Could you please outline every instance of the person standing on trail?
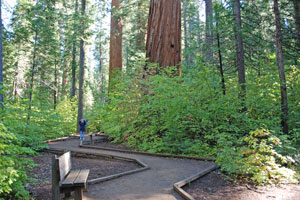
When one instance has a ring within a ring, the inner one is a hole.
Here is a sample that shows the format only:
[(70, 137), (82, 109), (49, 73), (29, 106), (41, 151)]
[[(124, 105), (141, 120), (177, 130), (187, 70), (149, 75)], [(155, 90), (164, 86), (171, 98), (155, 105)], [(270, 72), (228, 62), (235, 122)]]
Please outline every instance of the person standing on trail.
[(84, 132), (86, 131), (87, 125), (87, 120), (82, 119), (79, 121), (80, 129), (80, 144), (81, 146), (84, 139)]

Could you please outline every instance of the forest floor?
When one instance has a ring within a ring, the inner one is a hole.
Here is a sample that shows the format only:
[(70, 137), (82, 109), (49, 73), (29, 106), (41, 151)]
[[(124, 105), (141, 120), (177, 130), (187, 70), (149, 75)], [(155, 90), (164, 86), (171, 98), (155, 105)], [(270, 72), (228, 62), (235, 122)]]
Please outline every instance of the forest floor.
[[(51, 149), (72, 150), (95, 153), (108, 154), (138, 159), (147, 164), (151, 168), (149, 170), (125, 176), (108, 181), (93, 185), (89, 185), (88, 192), (84, 192), (84, 199), (89, 200), (103, 199), (108, 200), (176, 200), (182, 199), (172, 188), (173, 184), (213, 165), (213, 162), (208, 162), (186, 159), (164, 158), (160, 157), (126, 153), (104, 150), (79, 148), (79, 139), (69, 139), (65, 141), (52, 142), (48, 145)], [(234, 184), (225, 180), (214, 171), (208, 175), (192, 183), (184, 189), (196, 199), (215, 200), (213, 199), (253, 200), (274, 199), (291, 200), (300, 200), (300, 185), (286, 185), (282, 187), (270, 188), (263, 187), (259, 188), (255, 188), (251, 186)], [(91, 159), (86, 160), (82, 158), (71, 159), (78, 168), (87, 168), (91, 169), (90, 179), (93, 175), (92, 170), (98, 175), (103, 176), (136, 168), (137, 166), (128, 165), (119, 161)], [(51, 171), (50, 166), (51, 158), (51, 154), (45, 153), (40, 158), (32, 158), (42, 165), (34, 173), (38, 175), (41, 184), (37, 184), (36, 188), (32, 187), (32, 196), (38, 199), (50, 199), (51, 177)], [(96, 146), (129, 150), (129, 148), (123, 145), (106, 142), (96, 144)], [(43, 196), (47, 191), (49, 195)]]
[(226, 180), (215, 171), (195, 181), (183, 188), (187, 192), (193, 197), (197, 200), (300, 200), (300, 185), (285, 185), (274, 187), (257, 187), (250, 185), (240, 183), (234, 183)]
[[(273, 187), (268, 186), (268, 187), (259, 186), (257, 187), (252, 185), (240, 183), (236, 183), (226, 180), (222, 177), (221, 173), (219, 170), (212, 172), (205, 176), (199, 179), (184, 187), (183, 189), (187, 192), (194, 198), (197, 200), (300, 200), (300, 185), (296, 185), (292, 184)], [(107, 141), (105, 142), (98, 143), (94, 146), (117, 149), (126, 150), (134, 150), (123, 144), (115, 144)]]
[[(88, 180), (115, 174), (139, 168), (140, 166), (132, 162), (118, 160), (98, 157), (99, 158), (94, 158), (72, 157), (72, 169), (90, 169)], [(42, 153), (38, 156), (32, 156), (28, 158), (32, 159), (38, 165), (33, 168), (30, 173), (30, 177), (36, 180), (34, 183), (29, 183), (29, 190), (31, 194), (36, 200), (50, 200), (52, 196), (51, 191), (51, 157), (55, 154), (47, 153)]]

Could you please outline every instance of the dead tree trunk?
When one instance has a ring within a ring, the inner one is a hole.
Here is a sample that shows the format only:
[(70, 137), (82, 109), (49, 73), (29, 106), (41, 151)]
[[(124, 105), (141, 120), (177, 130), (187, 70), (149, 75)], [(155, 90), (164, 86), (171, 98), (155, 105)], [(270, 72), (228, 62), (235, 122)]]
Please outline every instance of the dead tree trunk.
[(148, 22), (147, 38), (146, 49), (146, 56), (149, 62), (153, 63), (157, 63), (163, 67), (172, 66), (176, 66), (179, 70), (179, 66), (181, 61), (181, 0), (151, 0), (150, 4), (150, 8)]
[(239, 97), (241, 98), (242, 104), (242, 110), (240, 111), (245, 112), (246, 110), (245, 100), (246, 96), (246, 85), (245, 72), (244, 53), (244, 49), (242, 35), (242, 25), (240, 9), (240, 1), (238, 0), (234, 0), (234, 8), (235, 28), (236, 41), (237, 51), (237, 57), (238, 77), (238, 81), (241, 87), (241, 92), (240, 90)]
[(120, 18), (116, 16), (116, 12), (120, 7), (120, 0), (112, 0), (111, 9), (112, 9), (111, 14), (111, 23), (110, 42), (110, 54), (109, 73), (109, 83), (114, 76), (115, 70), (117, 70), (121, 71), (122, 69), (122, 25), (121, 20)]
[(279, 75), (280, 80), (281, 96), (281, 101), (282, 113), (281, 122), (283, 129), (284, 134), (288, 134), (288, 122), (287, 124), (288, 118), (288, 107), (287, 90), (285, 74), (284, 69), (283, 55), (282, 42), (283, 40), (281, 30), (280, 19), (280, 15), (278, 5), (278, 0), (274, 0), (274, 12), (275, 16), (276, 32), (276, 52), (277, 64)]
[[(80, 62), (79, 81), (79, 94), (78, 107), (78, 111), (77, 122), (81, 119), (83, 119), (83, 114), (84, 96), (84, 65), (85, 55), (84, 46), (84, 42), (83, 38), (85, 33), (84, 23), (86, 22), (82, 21), (81, 22), (81, 26), (80, 30), (81, 34), (80, 45)], [(86, 0), (81, 0), (81, 17), (84, 17), (85, 15)], [(79, 134), (80, 128), (78, 122), (77, 125), (77, 131)]]

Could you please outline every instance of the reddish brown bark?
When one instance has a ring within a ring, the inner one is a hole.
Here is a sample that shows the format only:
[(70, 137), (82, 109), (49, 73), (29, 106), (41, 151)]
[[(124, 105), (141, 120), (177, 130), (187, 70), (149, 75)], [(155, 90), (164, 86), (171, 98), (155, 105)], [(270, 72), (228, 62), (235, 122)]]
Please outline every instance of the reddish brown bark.
[(112, 4), (111, 6), (112, 10), (111, 17), (111, 23), (110, 42), (110, 54), (109, 73), (109, 79), (110, 81), (113, 76), (113, 72), (116, 70), (122, 70), (122, 25), (121, 21), (118, 17), (117, 18), (115, 13), (116, 9), (120, 8), (120, 0), (112, 0)]
[(146, 56), (149, 62), (153, 63), (157, 63), (161, 66), (165, 67), (170, 66), (176, 66), (179, 70), (179, 66), (181, 61), (181, 0), (151, 0), (149, 13), (148, 24), (147, 36), (146, 51)]

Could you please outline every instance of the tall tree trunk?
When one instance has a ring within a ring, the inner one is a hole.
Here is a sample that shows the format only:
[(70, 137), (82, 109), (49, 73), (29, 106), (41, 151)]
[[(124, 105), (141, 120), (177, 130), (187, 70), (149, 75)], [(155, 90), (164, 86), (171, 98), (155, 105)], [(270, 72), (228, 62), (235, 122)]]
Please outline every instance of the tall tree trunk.
[(280, 21), (280, 15), (278, 5), (278, 0), (274, 0), (274, 12), (275, 16), (276, 32), (276, 52), (277, 64), (279, 75), (280, 80), (281, 96), (281, 102), (282, 112), (281, 123), (283, 128), (283, 132), (288, 135), (288, 122), (287, 124), (288, 118), (288, 107), (287, 90), (285, 74), (284, 69), (283, 55), (282, 44), (283, 39), (282, 37)]
[(21, 46), (21, 42), (18, 43), (18, 48), (17, 53), (18, 51), (16, 58), (17, 59), (16, 62), (15, 66), (16, 68), (14, 78), (13, 84), (12, 95), (13, 99), (15, 100), (17, 96), (18, 87), (18, 83), (19, 67), (19, 59)]
[[(144, 52), (145, 50), (145, 44), (146, 26), (146, 22), (143, 17), (143, 13), (139, 11), (137, 11), (136, 20), (136, 25), (137, 30), (136, 39), (136, 49)], [(138, 0), (137, 3), (137, 9), (139, 10), (143, 9), (142, 5), (144, 0)]]
[(237, 49), (237, 57), (238, 77), (238, 81), (241, 87), (241, 92), (240, 90), (239, 97), (241, 98), (242, 104), (242, 112), (245, 112), (246, 110), (245, 100), (246, 96), (246, 87), (245, 82), (246, 84), (245, 73), (244, 53), (244, 49), (242, 35), (242, 25), (240, 9), (240, 1), (238, 0), (234, 0), (234, 8), (235, 28), (236, 41)]
[(179, 70), (181, 59), (181, 0), (151, 0), (150, 5), (148, 24), (147, 36), (146, 51), (146, 56), (149, 62), (157, 63), (161, 66), (165, 67), (170, 66), (176, 66)]
[[(74, 27), (73, 40), (74, 40), (72, 46), (72, 65), (71, 63), (72, 67), (72, 81), (71, 94), (71, 98), (74, 98), (76, 94), (76, 56), (77, 50), (76, 48), (77, 44), (76, 39), (77, 33), (77, 29), (78, 28)], [(79, 13), (78, 12), (78, 0), (76, 0), (75, 3), (75, 14)]]
[[(100, 33), (99, 44), (99, 60), (100, 58), (99, 63), (99, 79), (98, 77), (99, 81), (99, 93), (100, 95), (99, 100), (102, 101), (103, 101), (103, 99), (102, 95), (104, 92), (104, 82), (103, 77), (104, 79), (103, 73), (103, 69), (102, 54), (102, 50), (101, 35)], [(100, 31), (102, 28), (103, 27), (100, 27)]]
[(0, 106), (3, 111), (4, 105), (3, 88), (3, 61), (2, 44), (2, 25), (3, 27), (2, 22), (2, 14), (1, 10), (2, 10), (1, 6), (2, 4), (1, 0), (0, 1), (0, 104), (1, 104)]
[[(79, 134), (80, 128), (78, 123), (80, 119), (83, 119), (83, 114), (84, 96), (84, 63), (85, 57), (84, 44), (84, 40), (83, 40), (85, 33), (85, 28), (84, 21), (81, 20), (81, 26), (80, 30), (81, 30), (80, 49), (80, 62), (79, 81), (79, 94), (78, 107), (77, 126), (77, 131)], [(86, 0), (81, 0), (81, 17), (85, 17)]]
[(53, 100), (54, 106), (54, 110), (56, 110), (57, 102), (57, 94), (58, 82), (57, 78), (58, 80), (57, 73), (57, 65), (56, 61), (57, 62), (55, 59), (55, 64), (54, 77), (54, 86), (53, 90), (54, 88), (53, 95)]
[(109, 83), (114, 76), (115, 70), (117, 70), (121, 71), (122, 69), (122, 26), (121, 19), (117, 18), (116, 13), (115, 15), (116, 10), (120, 8), (120, 0), (112, 0), (111, 9), (112, 9), (111, 16), (111, 22), (110, 41), (110, 54), (109, 73)]
[(36, 62), (36, 52), (37, 40), (38, 34), (36, 29), (35, 31), (34, 47), (33, 51), (32, 66), (32, 67), (30, 87), (29, 90), (30, 88), (29, 95), (29, 102), (28, 113), (28, 118), (27, 116), (28, 123), (30, 121), (31, 113), (32, 104), (33, 94), (34, 76), (35, 74)]
[(63, 68), (61, 85), (61, 98), (59, 99), (64, 99), (65, 97), (66, 90), (68, 82), (68, 78), (69, 74), (68, 75), (69, 64), (69, 60), (66, 58), (64, 58)]
[(299, 53), (300, 51), (300, 0), (293, 0), (294, 6), (294, 17), (296, 25), (296, 37), (298, 42), (297, 42), (298, 44), (298, 48), (297, 46)]
[(201, 34), (200, 25), (201, 21), (200, 17), (199, 10), (197, 10), (197, 23), (198, 21), (197, 26), (197, 41), (199, 49), (201, 48)]
[(221, 82), (223, 93), (223, 95), (226, 95), (226, 90), (225, 81), (223, 69), (223, 64), (222, 60), (221, 47), (220, 41), (218, 22), (218, 17), (216, 20), (217, 36), (218, 53), (219, 59), (219, 69), (221, 77)]
[(205, 51), (206, 61), (209, 61), (211, 65), (213, 62), (213, 29), (212, 31), (213, 25), (213, 13), (212, 4), (212, 0), (205, 0), (205, 6), (206, 24), (206, 33), (205, 37), (206, 49)]
[(183, 16), (184, 21), (183, 19), (184, 25), (184, 51), (186, 63), (189, 64), (189, 56), (186, 50), (188, 49), (187, 33), (187, 15), (186, 17), (187, 13), (187, 0), (183, 0), (183, 10), (184, 18)]

